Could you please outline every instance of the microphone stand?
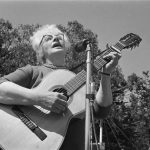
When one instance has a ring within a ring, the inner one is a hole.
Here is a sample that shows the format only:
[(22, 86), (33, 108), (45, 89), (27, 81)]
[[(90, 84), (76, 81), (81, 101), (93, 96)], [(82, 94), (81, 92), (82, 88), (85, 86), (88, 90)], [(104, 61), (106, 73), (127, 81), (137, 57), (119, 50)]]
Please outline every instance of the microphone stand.
[[(102, 120), (100, 120), (100, 126), (99, 143), (97, 140), (95, 128), (95, 121), (93, 113), (93, 103), (95, 99), (95, 83), (93, 82), (92, 67), (94, 62), (93, 59), (93, 54), (91, 50), (91, 43), (88, 42), (86, 48), (87, 56), (86, 65), (87, 63), (86, 80), (86, 91), (85, 108), (85, 150), (105, 150), (105, 146), (102, 140)], [(93, 143), (93, 135), (94, 134), (96, 143)]]
[(90, 116), (90, 100), (89, 96), (91, 93), (91, 88), (90, 84), (92, 83), (90, 83), (91, 79), (91, 49), (88, 43), (86, 50), (87, 52), (87, 61), (86, 59), (87, 68), (86, 83), (86, 93), (85, 108), (85, 150), (89, 150), (90, 148), (90, 119), (91, 121)]
[(93, 62), (92, 58), (91, 45), (92, 44), (88, 43), (86, 48), (87, 56), (86, 65), (87, 63), (87, 69), (86, 73), (87, 71), (86, 80), (86, 92), (85, 109), (85, 150), (92, 150), (93, 145), (92, 140), (92, 131), (91, 126), (92, 128), (92, 122), (90, 122), (94, 120), (93, 117), (93, 104), (95, 97), (95, 83), (93, 82), (92, 71), (92, 66)]
[(101, 118), (99, 126), (100, 131), (99, 134), (99, 144), (100, 150), (105, 150), (105, 144), (102, 139), (103, 137), (103, 120)]

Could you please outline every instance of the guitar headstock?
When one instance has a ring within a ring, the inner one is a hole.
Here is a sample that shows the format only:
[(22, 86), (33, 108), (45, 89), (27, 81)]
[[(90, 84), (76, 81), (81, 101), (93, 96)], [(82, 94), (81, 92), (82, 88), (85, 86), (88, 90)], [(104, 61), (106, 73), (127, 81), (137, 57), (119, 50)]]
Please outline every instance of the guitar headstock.
[(138, 35), (131, 33), (128, 34), (124, 36), (125, 37), (120, 38), (119, 42), (121, 42), (124, 46), (124, 48), (131, 48), (131, 49), (137, 46), (139, 46), (139, 45), (142, 40)]

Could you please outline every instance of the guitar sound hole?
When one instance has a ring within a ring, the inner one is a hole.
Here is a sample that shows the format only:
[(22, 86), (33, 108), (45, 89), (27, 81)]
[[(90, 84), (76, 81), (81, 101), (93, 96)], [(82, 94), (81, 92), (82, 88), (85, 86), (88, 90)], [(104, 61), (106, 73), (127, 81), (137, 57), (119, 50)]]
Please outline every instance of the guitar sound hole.
[(63, 88), (56, 88), (58, 89), (54, 89), (53, 92), (63, 93), (63, 95), (67, 97), (67, 102), (69, 98), (69, 96), (67, 94), (67, 90)]

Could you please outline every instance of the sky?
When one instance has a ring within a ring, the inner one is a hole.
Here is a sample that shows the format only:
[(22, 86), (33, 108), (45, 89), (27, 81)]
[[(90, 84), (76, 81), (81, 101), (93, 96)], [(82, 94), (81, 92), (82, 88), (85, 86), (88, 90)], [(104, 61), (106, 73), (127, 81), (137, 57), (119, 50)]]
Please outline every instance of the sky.
[(122, 51), (122, 57), (119, 62), (120, 67), (122, 68), (122, 72), (126, 77), (132, 74), (132, 73), (136, 73), (138, 76), (142, 76), (142, 72), (145, 71), (150, 70), (150, 45), (149, 47), (150, 41), (150, 0), (122, 0), (118, 1), (114, 0), (90, 0), (55, 0), (40, 1), (36, 0), (32, 1), (26, 0), (27, 1), (19, 0), (14, 1), (12, 0), (0, 0), (0, 17), (11, 22), (14, 27), (20, 24), (35, 24), (37, 23), (42, 25), (46, 24), (50, 24), (57, 23), (65, 25), (70, 21), (76, 20), (80, 23), (86, 28), (91, 30), (98, 35), (99, 48), (102, 50), (105, 50), (106, 44), (113, 45), (118, 42), (120, 38), (129, 33), (134, 33), (139, 35), (143, 39), (139, 46), (132, 50), (127, 49)]

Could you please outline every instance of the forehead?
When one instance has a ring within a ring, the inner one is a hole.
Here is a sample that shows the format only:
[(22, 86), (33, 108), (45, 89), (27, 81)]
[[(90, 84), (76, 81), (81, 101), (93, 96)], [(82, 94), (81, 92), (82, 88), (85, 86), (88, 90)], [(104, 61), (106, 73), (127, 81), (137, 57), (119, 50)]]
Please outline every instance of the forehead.
[(45, 29), (44, 28), (43, 34), (51, 34), (55, 35), (59, 34), (63, 34), (63, 32), (61, 32), (58, 28), (54, 26), (51, 26), (49, 27)]
[(36, 35), (37, 39), (36, 37), (37, 41), (37, 43), (40, 43), (44, 35), (48, 35), (51, 34), (55, 35), (62, 34), (64, 35), (64, 39), (66, 47), (70, 47), (70, 43), (69, 39), (67, 35), (57, 28), (57, 26), (53, 25), (49, 26), (46, 26), (40, 30), (39, 29), (39, 33), (38, 31)]

